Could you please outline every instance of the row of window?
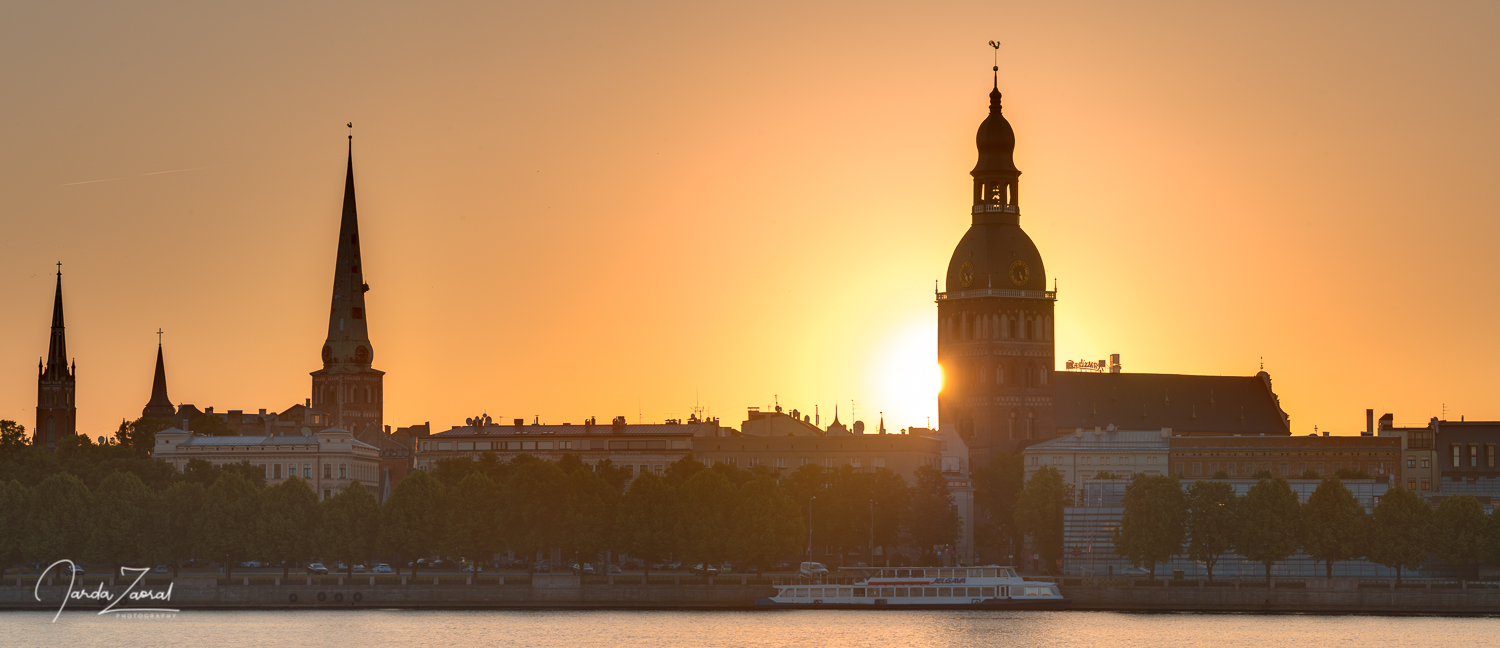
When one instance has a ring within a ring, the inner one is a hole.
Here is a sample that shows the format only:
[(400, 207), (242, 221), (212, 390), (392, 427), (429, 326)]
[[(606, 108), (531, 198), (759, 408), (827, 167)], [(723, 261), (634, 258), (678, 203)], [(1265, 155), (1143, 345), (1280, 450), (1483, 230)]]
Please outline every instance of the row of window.
[(579, 441), (426, 441), (421, 442), (421, 451), (454, 451), (471, 451), (510, 450), (515, 451), (540, 450), (689, 450), (689, 441), (684, 439), (671, 440), (601, 440)]
[[(1084, 456), (1079, 459), (1079, 463), (1085, 465), (1133, 465), (1135, 457), (1129, 456), (1112, 457), (1108, 456)], [(1042, 465), (1049, 457), (1052, 465), (1061, 465), (1068, 462), (1068, 455), (1052, 455), (1048, 457), (1044, 457), (1037, 455), (1033, 455), (1028, 458), (1029, 465), (1036, 466)], [(1149, 465), (1156, 465), (1158, 457), (1154, 456), (1146, 456), (1143, 463)]]
[[(1480, 467), (1480, 444), (1467, 444), (1468, 467)], [(1450, 444), (1452, 467), (1461, 467), (1465, 446), (1461, 444)], [(1496, 444), (1484, 444), (1484, 455), (1485, 467), (1493, 468), (1496, 464)]]
[[(1408, 490), (1417, 490), (1418, 479), (1408, 479), (1407, 486)], [(1421, 490), (1426, 491), (1431, 489), (1430, 484), (1430, 480), (1426, 479), (1422, 479), (1420, 482), (1421, 486)]]
[[(1267, 462), (1258, 463), (1258, 469), (1256, 462), (1244, 462), (1242, 469), (1240, 464), (1233, 462), (1222, 464), (1214, 462), (1207, 464), (1207, 472), (1204, 471), (1204, 464), (1200, 462), (1192, 462), (1190, 476), (1195, 477), (1213, 476), (1222, 470), (1230, 477), (1249, 477), (1260, 471), (1268, 471), (1275, 475), (1286, 477), (1296, 477), (1307, 472), (1309, 464), (1305, 462), (1297, 463), (1294, 472), (1290, 463), (1274, 464)], [(1382, 475), (1392, 472), (1391, 463), (1368, 462), (1365, 466), (1365, 472), (1371, 476)], [(1314, 472), (1320, 475), (1335, 473), (1344, 468), (1344, 462), (1333, 462), (1331, 472), (1325, 472), (1325, 462), (1312, 463)], [(1177, 462), (1175, 472), (1180, 476), (1189, 475), (1185, 471), (1186, 462)], [(1360, 470), (1361, 466), (1359, 462), (1349, 462), (1350, 470)]]
[(977, 314), (963, 313), (957, 317), (956, 332), (954, 317), (947, 317), (944, 326), (944, 331), (948, 339), (1022, 339), (1026, 340), (1039, 339), (1052, 340), (1052, 321), (1050, 316), (1022, 316), (990, 314)]
[[(272, 480), (278, 480), (283, 479), (283, 465), (286, 469), (286, 477), (298, 476), (298, 464), (292, 463), (283, 464), (274, 462), (273, 464), (258, 464), (263, 473), (263, 477)], [(301, 477), (309, 480), (313, 479), (313, 464), (304, 462), (301, 466)], [(323, 479), (332, 479), (334, 472), (334, 463), (323, 463)], [(348, 465), (340, 462), (337, 466), (337, 479), (348, 479)]]

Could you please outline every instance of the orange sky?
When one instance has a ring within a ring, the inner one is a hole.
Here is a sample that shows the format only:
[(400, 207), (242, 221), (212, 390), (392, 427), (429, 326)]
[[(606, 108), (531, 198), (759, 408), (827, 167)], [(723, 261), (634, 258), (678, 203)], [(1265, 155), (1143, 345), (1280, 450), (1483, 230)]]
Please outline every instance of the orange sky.
[(0, 5), (0, 304), (0, 417), (34, 424), (35, 362), (46, 350), (54, 261), (64, 262), (69, 349), (79, 364), (80, 431), (96, 436), (139, 414), (149, 394), (156, 328), (165, 329), (171, 399), (222, 409), (284, 408), (306, 398), (324, 337), (343, 175), (345, 122), (352, 120), (371, 332), (386, 379), (386, 423), (450, 426), (475, 413), (559, 422), (624, 415), (652, 420), (687, 415), (696, 400), (737, 427), (746, 406), (839, 407), (846, 423), (851, 399), (869, 425), (883, 409), (892, 428), (924, 424), (937, 408), (920, 375), (935, 358), (933, 284), (967, 225), (974, 130), (985, 115), (992, 38), (999, 38), (1006, 113), (1017, 132), (1024, 225), (1059, 283), (1057, 362), (1122, 353), (1127, 371), (1252, 375), (1262, 356), (1297, 432), (1359, 430), (1367, 406), (1412, 425), (1439, 414), (1497, 419), (1496, 175), (1500, 10), (1494, 3), (1163, 3), (1126, 9), (1118, 3), (496, 3), (34, 3)]

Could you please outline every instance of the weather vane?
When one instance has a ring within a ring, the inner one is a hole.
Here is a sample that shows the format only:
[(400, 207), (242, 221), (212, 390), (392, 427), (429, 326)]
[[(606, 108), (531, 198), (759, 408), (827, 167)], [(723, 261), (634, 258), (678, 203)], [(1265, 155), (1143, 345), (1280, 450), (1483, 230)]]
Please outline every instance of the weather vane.
[(995, 78), (995, 87), (998, 88), (998, 50), (1001, 44), (999, 40), (992, 40), (988, 43), (994, 50), (994, 64), (992, 68)]
[(349, 133), (348, 137), (351, 141), (352, 139), (352, 121), (348, 122), (347, 126), (349, 129)]

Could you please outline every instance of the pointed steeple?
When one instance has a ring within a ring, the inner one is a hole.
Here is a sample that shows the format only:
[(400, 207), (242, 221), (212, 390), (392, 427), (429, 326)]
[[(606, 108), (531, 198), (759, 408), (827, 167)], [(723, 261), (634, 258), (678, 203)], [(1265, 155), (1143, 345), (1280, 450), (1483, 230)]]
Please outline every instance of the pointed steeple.
[(168, 397), (162, 345), (159, 339), (151, 397), (147, 404), (143, 409), (143, 416), (147, 418), (154, 418), (167, 419), (175, 415), (176, 409)]
[(328, 334), (322, 353), (323, 365), (350, 365), (369, 367), (373, 359), (373, 345), (369, 342), (364, 294), (370, 288), (363, 280), (352, 158), (352, 138), (351, 134), (342, 213), (330, 310)]
[(59, 380), (70, 376), (67, 359), (60, 267), (60, 262), (57, 274), (49, 350), (44, 372), (45, 376), (51, 380)]

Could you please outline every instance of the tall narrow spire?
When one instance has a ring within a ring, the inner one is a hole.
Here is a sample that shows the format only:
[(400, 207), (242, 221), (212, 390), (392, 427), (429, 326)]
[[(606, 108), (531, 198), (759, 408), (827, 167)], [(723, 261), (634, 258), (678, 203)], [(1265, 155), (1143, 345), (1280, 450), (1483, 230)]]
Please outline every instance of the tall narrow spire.
[(44, 373), (49, 379), (56, 380), (67, 376), (68, 369), (60, 266), (59, 262), (57, 275), (48, 355)]
[(159, 338), (158, 350), (150, 400), (143, 409), (143, 416), (147, 418), (158, 418), (165, 419), (175, 415), (175, 408), (168, 396), (162, 345)]
[(369, 342), (364, 294), (370, 288), (363, 280), (352, 156), (352, 138), (351, 134), (346, 170), (346, 178), (332, 293), (328, 334), (322, 353), (324, 365), (345, 364), (369, 367), (373, 358), (373, 346)]

